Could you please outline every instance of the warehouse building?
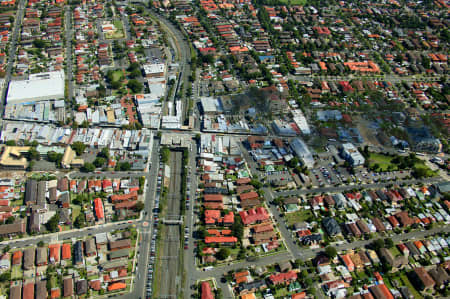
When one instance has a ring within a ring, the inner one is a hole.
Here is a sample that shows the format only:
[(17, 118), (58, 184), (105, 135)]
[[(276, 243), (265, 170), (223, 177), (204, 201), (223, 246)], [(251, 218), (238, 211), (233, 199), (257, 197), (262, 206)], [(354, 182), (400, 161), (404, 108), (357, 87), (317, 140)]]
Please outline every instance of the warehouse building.
[(28, 80), (19, 80), (10, 82), (7, 95), (7, 103), (8, 105), (33, 103), (31, 102), (54, 100), (64, 98), (65, 82), (65, 78), (64, 71), (59, 71), (50, 72), (34, 74), (29, 76)]

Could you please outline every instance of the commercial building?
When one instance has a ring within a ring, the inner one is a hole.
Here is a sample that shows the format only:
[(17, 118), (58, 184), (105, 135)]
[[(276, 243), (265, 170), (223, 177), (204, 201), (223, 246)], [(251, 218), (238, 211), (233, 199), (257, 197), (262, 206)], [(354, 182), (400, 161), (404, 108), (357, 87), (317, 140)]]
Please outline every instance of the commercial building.
[(28, 165), (27, 159), (22, 154), (27, 153), (30, 148), (30, 147), (7, 146), (6, 146), (4, 149), (3, 153), (0, 158), (0, 166), (4, 168), (15, 169), (25, 170)]
[(290, 142), (290, 146), (297, 156), (301, 159), (303, 163), (306, 167), (311, 168), (314, 166), (314, 159), (312, 154), (309, 150), (305, 143), (301, 139), (297, 138), (295, 138)]
[(84, 163), (83, 159), (76, 159), (76, 152), (69, 146), (67, 146), (61, 162), (62, 167), (65, 168), (76, 167), (80, 167), (84, 165)]
[(353, 166), (359, 166), (364, 164), (365, 160), (363, 156), (362, 155), (353, 144), (349, 143), (344, 143), (343, 145), (342, 143), (341, 153), (343, 158), (347, 161)]
[(56, 100), (64, 97), (65, 83), (65, 79), (64, 70), (51, 72), (34, 74), (29, 76), (28, 80), (19, 80), (10, 82), (7, 95), (7, 104), (24, 104), (32, 102), (50, 100)]
[(143, 65), (143, 69), (145, 76), (145, 77), (150, 78), (159, 77), (163, 77), (165, 74), (166, 67), (164, 63), (158, 63), (154, 64), (149, 64)]
[(222, 113), (223, 111), (223, 107), (220, 98), (204, 97), (201, 98), (201, 102), (202, 112), (205, 114), (215, 114)]

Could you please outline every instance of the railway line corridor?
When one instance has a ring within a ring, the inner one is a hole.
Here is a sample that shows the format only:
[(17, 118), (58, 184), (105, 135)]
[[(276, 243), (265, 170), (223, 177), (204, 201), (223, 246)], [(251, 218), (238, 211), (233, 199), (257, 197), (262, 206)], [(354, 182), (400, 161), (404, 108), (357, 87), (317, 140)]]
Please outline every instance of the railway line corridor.
[(159, 258), (157, 271), (159, 272), (159, 291), (155, 294), (155, 298), (177, 298), (181, 287), (182, 267), (180, 267), (181, 254), (183, 254), (181, 247), (181, 236), (180, 225), (174, 224), (173, 220), (179, 220), (181, 207), (182, 185), (181, 181), (182, 177), (182, 152), (176, 151), (171, 151), (169, 161), (170, 173), (168, 190), (166, 203), (164, 209), (164, 218), (161, 227), (161, 237), (160, 242), (163, 244), (160, 246), (161, 254), (158, 254)]

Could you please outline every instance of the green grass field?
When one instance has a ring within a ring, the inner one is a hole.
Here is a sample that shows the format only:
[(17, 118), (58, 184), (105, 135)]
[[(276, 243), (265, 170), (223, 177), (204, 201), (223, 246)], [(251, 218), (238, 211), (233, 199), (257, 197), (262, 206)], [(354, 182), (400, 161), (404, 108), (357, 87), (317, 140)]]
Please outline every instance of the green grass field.
[(287, 223), (290, 226), (298, 222), (303, 222), (307, 220), (308, 218), (312, 216), (312, 212), (309, 210), (301, 210), (294, 212), (290, 213), (286, 213), (285, 216)]
[(369, 159), (370, 163), (370, 167), (371, 166), (375, 164), (378, 164), (381, 171), (387, 171), (388, 167), (391, 166), (392, 168), (392, 170), (397, 170), (397, 166), (390, 161), (394, 158), (386, 155), (375, 153), (370, 153)]
[(115, 28), (118, 30), (123, 30), (123, 25), (121, 21), (119, 20), (114, 20), (113, 25), (114, 23)]

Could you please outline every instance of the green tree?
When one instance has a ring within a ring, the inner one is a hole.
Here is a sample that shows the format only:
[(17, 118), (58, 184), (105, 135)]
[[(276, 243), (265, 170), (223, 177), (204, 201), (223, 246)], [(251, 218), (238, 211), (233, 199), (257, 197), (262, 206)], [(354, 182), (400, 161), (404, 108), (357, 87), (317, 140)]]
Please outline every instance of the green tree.
[(384, 241), (387, 248), (390, 248), (394, 247), (394, 243), (392, 239), (390, 238), (386, 238)]
[(0, 275), (0, 282), (6, 282), (11, 280), (11, 273), (12, 272), (8, 271), (3, 273)]
[(109, 159), (110, 156), (109, 149), (105, 147), (106, 148), (104, 148), (99, 152), (97, 156), (100, 157), (102, 157), (106, 159)]
[(170, 152), (169, 148), (165, 147), (163, 147), (161, 151), (161, 160), (165, 165), (169, 160), (170, 156)]
[(325, 248), (325, 253), (330, 259), (334, 259), (337, 255), (337, 251), (335, 247), (329, 246)]
[(371, 247), (375, 250), (378, 251), (380, 249), (385, 247), (385, 244), (383, 240), (381, 239), (377, 239), (375, 240), (371, 243)]
[(83, 155), (81, 154), (85, 151), (86, 145), (84, 143), (77, 141), (75, 143), (74, 141), (71, 147), (76, 153), (78, 156)]
[(46, 227), (48, 231), (52, 232), (56, 232), (58, 230), (59, 220), (60, 220), (59, 213), (57, 213), (52, 217), (51, 217), (49, 221), (46, 223)]
[(16, 144), (15, 140), (9, 140), (4, 143), (8, 146), (16, 146)]
[(230, 254), (230, 249), (226, 248), (221, 248), (216, 255), (217, 259), (222, 260), (224, 260), (228, 258)]
[(142, 201), (138, 201), (135, 206), (135, 208), (134, 206), (135, 211), (139, 212), (143, 210), (144, 208), (144, 203)]
[(75, 228), (81, 228), (85, 227), (86, 224), (85, 219), (84, 213), (80, 213), (75, 220), (74, 225)]
[(40, 155), (38, 151), (37, 152), (36, 148), (33, 147), (29, 149), (27, 153), (30, 160), (38, 160), (36, 161), (40, 160)]
[(93, 163), (95, 166), (95, 167), (99, 168), (103, 166), (106, 162), (105, 158), (101, 157), (97, 157), (94, 161)]
[(240, 240), (242, 240), (244, 232), (244, 227), (242, 223), (242, 221), (240, 217), (235, 217), (235, 221), (232, 226), (232, 231), (234, 236), (235, 236)]
[(138, 93), (142, 91), (143, 87), (142, 83), (135, 79), (128, 80), (127, 87), (131, 89), (133, 93)]
[(44, 41), (40, 39), (37, 39), (33, 40), (33, 46), (39, 49), (40, 49), (44, 48), (46, 44), (45, 41)]
[(86, 162), (81, 169), (82, 172), (93, 172), (95, 170), (95, 166), (92, 163)]
[(121, 162), (117, 164), (115, 168), (116, 171), (127, 171), (131, 169), (131, 164), (128, 162)]

